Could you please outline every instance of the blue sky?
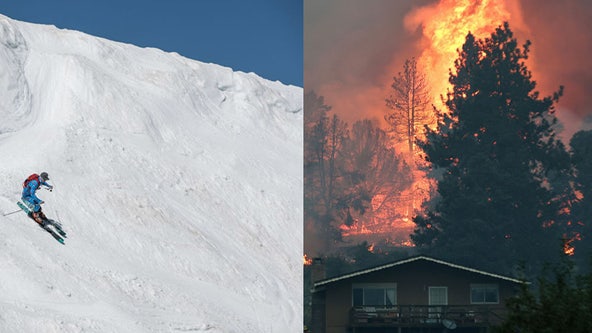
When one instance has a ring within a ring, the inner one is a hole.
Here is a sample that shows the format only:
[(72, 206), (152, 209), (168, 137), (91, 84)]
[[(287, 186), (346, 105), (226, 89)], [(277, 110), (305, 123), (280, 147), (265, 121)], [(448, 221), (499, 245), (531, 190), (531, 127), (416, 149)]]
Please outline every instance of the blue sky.
[(253, 72), (267, 79), (303, 87), (303, 0), (28, 0), (0, 1), (0, 13), (13, 19), (34, 23), (51, 24), (61, 28), (76, 30), (113, 40), (145, 47), (154, 47), (170, 52), (176, 52), (186, 57), (204, 62), (214, 63), (244, 72)]

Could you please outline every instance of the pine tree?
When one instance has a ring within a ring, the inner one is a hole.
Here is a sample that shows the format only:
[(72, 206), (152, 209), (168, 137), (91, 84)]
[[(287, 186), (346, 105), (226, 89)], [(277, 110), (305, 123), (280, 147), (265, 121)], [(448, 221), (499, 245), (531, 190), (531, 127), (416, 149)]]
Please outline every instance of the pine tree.
[(426, 78), (417, 67), (417, 62), (414, 57), (405, 61), (403, 72), (399, 72), (393, 79), (391, 87), (391, 95), (386, 100), (386, 104), (389, 110), (385, 116), (385, 119), (389, 125), (394, 136), (399, 141), (403, 141), (407, 142), (409, 155), (413, 156), (415, 142), (423, 130), (424, 126), (434, 121), (435, 116), (433, 110), (429, 106), (429, 97)]
[[(347, 185), (349, 194), (344, 199), (346, 225), (351, 226), (354, 220), (358, 220), (371, 229), (373, 223), (379, 224), (384, 221), (377, 221), (377, 216), (388, 216), (392, 220), (393, 214), (400, 202), (400, 194), (411, 185), (411, 170), (391, 145), (387, 133), (370, 120), (366, 119), (355, 122), (350, 132), (350, 136), (344, 141), (342, 155), (342, 166), (344, 181)], [(374, 205), (370, 205), (374, 198)]]
[(388, 108), (384, 118), (389, 126), (388, 131), (397, 147), (407, 147), (406, 161), (413, 169), (409, 175), (410, 189), (399, 201), (399, 213), (403, 214), (402, 218), (408, 218), (412, 216), (417, 208), (417, 203), (422, 201), (429, 190), (426, 186), (424, 171), (422, 170), (424, 163), (418, 158), (416, 146), (417, 141), (424, 138), (425, 132), (425, 127), (435, 125), (437, 119), (435, 109), (429, 105), (430, 97), (428, 89), (428, 83), (425, 76), (418, 67), (418, 61), (414, 58), (405, 60), (403, 71), (394, 76), (389, 97), (385, 101)]
[(333, 241), (341, 239), (339, 231), (335, 226), (336, 209), (339, 187), (338, 181), (340, 176), (337, 166), (339, 157), (339, 151), (344, 140), (347, 136), (347, 124), (340, 120), (337, 115), (329, 116), (330, 106), (324, 104), (323, 96), (317, 96), (315, 92), (305, 94), (304, 102), (305, 106), (304, 143), (304, 185), (305, 189), (304, 202), (304, 220), (307, 237), (305, 241), (305, 249), (309, 248), (311, 243), (315, 243), (316, 247), (326, 251), (330, 248)]
[(583, 261), (588, 259), (592, 254), (592, 130), (575, 132), (570, 141), (572, 162), (575, 169), (574, 185), (577, 195), (572, 207), (572, 221), (575, 243), (575, 253)]
[(415, 218), (416, 228), (412, 237), (413, 241), (425, 250), (468, 264), (487, 265), (490, 269), (508, 271), (519, 258), (533, 265), (540, 258), (552, 257), (552, 245), (560, 243), (561, 199), (557, 196), (565, 190), (553, 188), (556, 179), (564, 175), (569, 167), (568, 156), (562, 143), (555, 139), (554, 125), (557, 121), (553, 114), (554, 106), (562, 93), (562, 87), (553, 96), (540, 98), (524, 61), (528, 55), (530, 42), (519, 48), (507, 22), (488, 38), (477, 40), (469, 33), (455, 63), (456, 72), (449, 73), (452, 90), (447, 93), (446, 107), (448, 111), (440, 117), (437, 130), (427, 130), (426, 140), (420, 144), (428, 162), (443, 174), (438, 180), (438, 194), (424, 214)]
[(377, 195), (381, 196), (385, 206), (392, 205), (400, 192), (409, 185), (409, 169), (400, 157), (390, 145), (386, 133), (370, 120), (357, 121), (350, 130), (345, 122), (341, 121), (338, 116), (328, 114), (332, 107), (325, 105), (323, 97), (312, 92), (305, 94), (304, 161), (304, 196), (305, 250), (312, 248), (319, 252), (324, 253), (334, 250), (334, 243), (342, 240), (341, 225), (351, 226), (369, 211), (376, 213), (370, 202)]

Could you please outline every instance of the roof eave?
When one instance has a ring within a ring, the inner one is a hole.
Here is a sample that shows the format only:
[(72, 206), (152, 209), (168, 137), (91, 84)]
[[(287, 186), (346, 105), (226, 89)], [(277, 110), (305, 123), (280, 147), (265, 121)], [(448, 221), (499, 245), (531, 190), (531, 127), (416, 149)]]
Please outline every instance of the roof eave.
[(504, 280), (520, 284), (530, 284), (530, 282), (517, 279), (493, 273), (483, 271), (451, 263), (441, 260), (422, 255), (414, 257), (401, 260), (396, 262), (375, 267), (350, 273), (340, 276), (319, 281), (314, 284), (314, 289), (339, 281), (344, 280), (369, 273), (386, 269), (408, 263), (420, 260), (426, 260), (432, 262), (463, 270)]

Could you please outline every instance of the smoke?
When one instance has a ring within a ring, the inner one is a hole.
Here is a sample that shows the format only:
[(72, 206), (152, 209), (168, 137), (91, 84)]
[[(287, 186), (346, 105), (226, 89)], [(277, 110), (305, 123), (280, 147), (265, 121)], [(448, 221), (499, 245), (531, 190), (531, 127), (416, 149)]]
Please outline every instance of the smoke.
[(386, 94), (394, 75), (401, 70), (405, 59), (419, 53), (418, 45), (414, 42), (419, 35), (407, 33), (403, 22), (406, 14), (420, 3), (424, 4), (428, 1), (421, 2), (408, 0), (395, 1), (389, 0), (371, 0), (367, 1), (351, 0), (304, 0), (304, 78), (306, 91), (314, 90), (325, 97), (326, 102), (348, 123), (365, 118), (376, 118), (381, 119), (384, 112)]
[[(423, 35), (424, 24), (416, 18), (418, 12), (435, 13), (433, 8), (448, 1), (382, 0), (322, 0), (304, 0), (304, 86), (306, 91), (314, 90), (318, 94), (324, 96), (327, 104), (348, 123), (364, 118), (382, 119), (386, 110), (384, 99), (388, 97), (392, 77), (401, 71), (405, 58), (420, 57), (427, 44)], [(586, 35), (592, 30), (592, 2), (580, 0), (543, 1), (533, 0), (506, 1), (510, 25), (520, 44), (524, 44), (528, 38), (532, 43), (528, 66), (542, 96), (551, 95), (561, 85), (565, 86), (565, 92), (558, 105), (557, 115), (562, 123), (563, 132), (559, 135), (567, 142), (573, 133), (583, 128), (585, 116), (592, 115), (592, 69), (588, 59), (592, 50), (592, 38)]]
[[(306, 92), (315, 91), (317, 95), (323, 96), (325, 104), (332, 106), (332, 111), (351, 125), (355, 121), (367, 118), (380, 121), (385, 125), (383, 118), (387, 110), (385, 100), (389, 97), (392, 78), (402, 71), (405, 60), (415, 56), (420, 61), (426, 49), (433, 46), (430, 40), (429, 25), (436, 15), (452, 16), (446, 11), (463, 0), (304, 0), (304, 87)], [(564, 95), (559, 101), (556, 114), (560, 121), (559, 136), (567, 144), (574, 133), (581, 129), (592, 129), (592, 68), (588, 59), (592, 53), (592, 39), (586, 35), (592, 30), (592, 1), (574, 0), (541, 1), (536, 0), (475, 0), (464, 13), (494, 13), (501, 20), (507, 20), (521, 46), (529, 39), (532, 43), (527, 66), (531, 71), (541, 96), (548, 96), (557, 91), (560, 85), (565, 86)], [(305, 232), (305, 249), (312, 254), (328, 241), (315, 234), (310, 225)], [(436, 75), (440, 81), (445, 80), (456, 56), (454, 50), (438, 57), (450, 61), (443, 73), (426, 73), (430, 80)], [(490, 34), (496, 26), (501, 26), (501, 22), (491, 22), (486, 31), (470, 31), (480, 37), (482, 33)], [(461, 45), (467, 33), (461, 29), (449, 36), (454, 38), (461, 37)], [(428, 70), (435, 72), (436, 67), (443, 67), (441, 63)], [(457, 21), (464, 21), (461, 16)]]
[(586, 129), (585, 118), (592, 115), (592, 66), (590, 66), (590, 55), (592, 51), (592, 39), (588, 36), (592, 28), (592, 2), (583, 0), (540, 1), (534, 0), (521, 0), (525, 23), (530, 29), (528, 39), (532, 40), (531, 55), (533, 66), (533, 76), (541, 93), (547, 95), (558, 89), (559, 85), (565, 85), (564, 96), (560, 99), (557, 115), (564, 127), (564, 131), (561, 136), (566, 144), (575, 131)]

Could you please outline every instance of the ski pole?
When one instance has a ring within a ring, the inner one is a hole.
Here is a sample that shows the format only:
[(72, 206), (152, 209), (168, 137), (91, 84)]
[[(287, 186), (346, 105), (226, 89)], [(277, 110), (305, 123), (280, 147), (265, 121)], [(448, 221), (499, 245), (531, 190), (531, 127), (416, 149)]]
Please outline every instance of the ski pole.
[(6, 216), (20, 212), (21, 211), (20, 209), (12, 212), (6, 213), (4, 213), (3, 216)]

